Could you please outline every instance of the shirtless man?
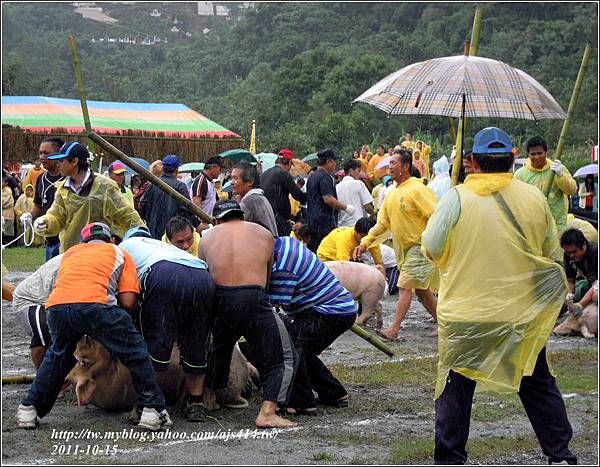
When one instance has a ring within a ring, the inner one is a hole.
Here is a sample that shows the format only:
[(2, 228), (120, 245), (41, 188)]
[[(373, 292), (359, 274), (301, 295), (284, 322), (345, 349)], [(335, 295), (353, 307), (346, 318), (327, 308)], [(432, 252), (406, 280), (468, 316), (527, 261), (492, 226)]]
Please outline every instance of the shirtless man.
[(210, 406), (227, 385), (229, 369), (233, 348), (241, 336), (245, 337), (257, 364), (262, 384), (263, 402), (255, 423), (258, 428), (285, 428), (297, 425), (276, 415), (277, 405), (287, 405), (290, 396), (294, 374), (298, 364), (298, 357), (283, 323), (270, 305), (265, 290), (268, 285), (273, 261), (274, 241), (273, 235), (260, 225), (243, 221), (243, 212), (236, 201), (222, 200), (217, 202), (213, 210), (216, 226), (204, 233), (199, 250), (199, 257), (208, 263), (210, 272), (216, 285), (214, 305), (216, 311), (213, 326), (213, 345), (210, 351), (206, 382), (205, 398)]

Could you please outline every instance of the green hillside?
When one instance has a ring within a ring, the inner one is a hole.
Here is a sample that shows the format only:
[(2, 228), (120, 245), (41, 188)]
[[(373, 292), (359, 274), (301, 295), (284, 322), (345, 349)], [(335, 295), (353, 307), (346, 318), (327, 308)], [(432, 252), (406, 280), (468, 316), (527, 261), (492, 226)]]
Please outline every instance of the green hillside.
[[(259, 152), (287, 145), (302, 155), (326, 146), (335, 146), (347, 157), (353, 147), (372, 142), (395, 143), (404, 130), (413, 129), (434, 144), (434, 155), (449, 152), (448, 123), (446, 117), (390, 117), (363, 104), (351, 105), (352, 100), (384, 76), (410, 63), (437, 57), (462, 54), (464, 40), (470, 39), (475, 3), (394, 3), (390, 2), (320, 3), (260, 3), (244, 12), (234, 7), (234, 19), (197, 17), (195, 3), (161, 3), (113, 4), (101, 3), (105, 13), (119, 20), (114, 26), (81, 18), (69, 3), (3, 3), (2, 34), (3, 91), (5, 95), (38, 95), (77, 98), (67, 40), (69, 33), (76, 36), (88, 99), (137, 102), (181, 102), (247, 138), (251, 120), (256, 117)], [(589, 154), (589, 143), (598, 137), (597, 55), (598, 20), (596, 3), (484, 3), (479, 55), (503, 61), (534, 76), (566, 110), (586, 43), (594, 48), (567, 145), (570, 155)], [(533, 122), (502, 119), (476, 119), (469, 122), (468, 139), (483, 126), (496, 125), (507, 129), (519, 145), (535, 133), (547, 136), (551, 147), (556, 146), (562, 122), (556, 120)], [(150, 46), (91, 43), (92, 38), (137, 34), (167, 36), (169, 43)], [(176, 16), (191, 37), (169, 32)], [(162, 18), (150, 18), (149, 12), (159, 6)]]

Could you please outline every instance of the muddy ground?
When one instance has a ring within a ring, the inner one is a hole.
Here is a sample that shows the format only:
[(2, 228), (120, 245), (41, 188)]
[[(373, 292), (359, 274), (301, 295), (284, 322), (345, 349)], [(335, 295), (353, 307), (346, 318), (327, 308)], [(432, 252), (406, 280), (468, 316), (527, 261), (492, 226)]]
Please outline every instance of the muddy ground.
[[(349, 331), (322, 354), (326, 364), (336, 364), (345, 369), (343, 380), (352, 399), (348, 409), (322, 408), (318, 417), (295, 417), (299, 427), (278, 432), (254, 430), (253, 420), (258, 412), (258, 397), (254, 395), (249, 409), (216, 411), (213, 418), (201, 423), (187, 423), (180, 414), (171, 414), (176, 425), (157, 439), (126, 424), (123, 414), (108, 413), (93, 407), (79, 408), (71, 395), (59, 401), (36, 431), (17, 430), (13, 414), (30, 385), (20, 384), (2, 385), (2, 464), (9, 464), (201, 464), (429, 464), (433, 462), (434, 416), (433, 389), (437, 340), (427, 335), (435, 328), (421, 305), (415, 299), (403, 325), (400, 340), (390, 344), (397, 354), (391, 359)], [(469, 442), (470, 464), (547, 464), (526, 416), (517, 399), (476, 393)], [(572, 448), (583, 465), (598, 465), (598, 395), (596, 384), (593, 390), (563, 392), (574, 434)], [(33, 374), (26, 337), (21, 336), (10, 313), (11, 305), (3, 301), (2, 320), (2, 376)], [(556, 354), (578, 350), (590, 359), (591, 377), (597, 382), (597, 340), (588, 341), (580, 337), (551, 337), (547, 348)], [(388, 297), (384, 303), (384, 321), (387, 326), (393, 316), (396, 297)], [(396, 362), (393, 366), (406, 376), (389, 382), (385, 362)], [(60, 431), (83, 437), (78, 440), (57, 439)], [(367, 367), (367, 380), (357, 380), (347, 375), (364, 373)], [(13, 273), (8, 279), (18, 283), (26, 274)], [(218, 439), (205, 439), (212, 432)]]

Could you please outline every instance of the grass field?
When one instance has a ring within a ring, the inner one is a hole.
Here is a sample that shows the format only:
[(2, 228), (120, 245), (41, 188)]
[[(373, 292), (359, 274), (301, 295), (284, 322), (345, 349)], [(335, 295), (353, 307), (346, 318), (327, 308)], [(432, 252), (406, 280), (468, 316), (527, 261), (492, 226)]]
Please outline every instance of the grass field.
[(27, 248), (23, 247), (7, 248), (2, 251), (2, 264), (7, 268), (9, 272), (16, 271), (35, 271), (45, 262), (45, 248), (41, 246)]

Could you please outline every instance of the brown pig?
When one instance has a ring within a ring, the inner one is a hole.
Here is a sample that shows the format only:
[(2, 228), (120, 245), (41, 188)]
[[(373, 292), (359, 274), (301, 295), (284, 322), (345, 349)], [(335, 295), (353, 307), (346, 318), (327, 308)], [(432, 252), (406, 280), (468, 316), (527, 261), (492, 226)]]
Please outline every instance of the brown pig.
[(357, 262), (345, 261), (328, 261), (324, 263), (336, 277), (343, 287), (349, 291), (355, 300), (360, 300), (362, 307), (362, 314), (356, 319), (356, 324), (363, 325), (372, 315), (374, 311), (376, 314), (376, 328), (380, 329), (383, 323), (381, 299), (386, 295), (387, 287), (385, 272), (382, 266), (372, 266)]
[[(91, 404), (109, 411), (127, 411), (131, 409), (137, 397), (136, 392), (133, 387), (129, 370), (117, 359), (111, 356), (107, 349), (97, 341), (88, 336), (84, 336), (78, 343), (74, 353), (77, 363), (66, 378), (74, 385), (79, 406)], [(179, 362), (179, 349), (174, 345), (170, 364), (167, 371), (156, 373), (158, 382), (168, 405), (176, 404), (180, 405), (184, 401), (185, 391), (185, 378)], [(236, 344), (233, 353), (227, 395), (227, 399), (232, 402), (241, 400), (241, 394), (250, 378), (256, 371), (247, 361)]]
[(597, 284), (594, 284), (593, 288), (588, 292), (592, 296), (586, 300), (591, 300), (583, 309), (581, 315), (576, 318), (572, 312), (569, 312), (567, 318), (559, 325), (554, 328), (553, 332), (554, 334), (563, 336), (581, 333), (585, 338), (590, 339), (598, 336), (598, 293)]

